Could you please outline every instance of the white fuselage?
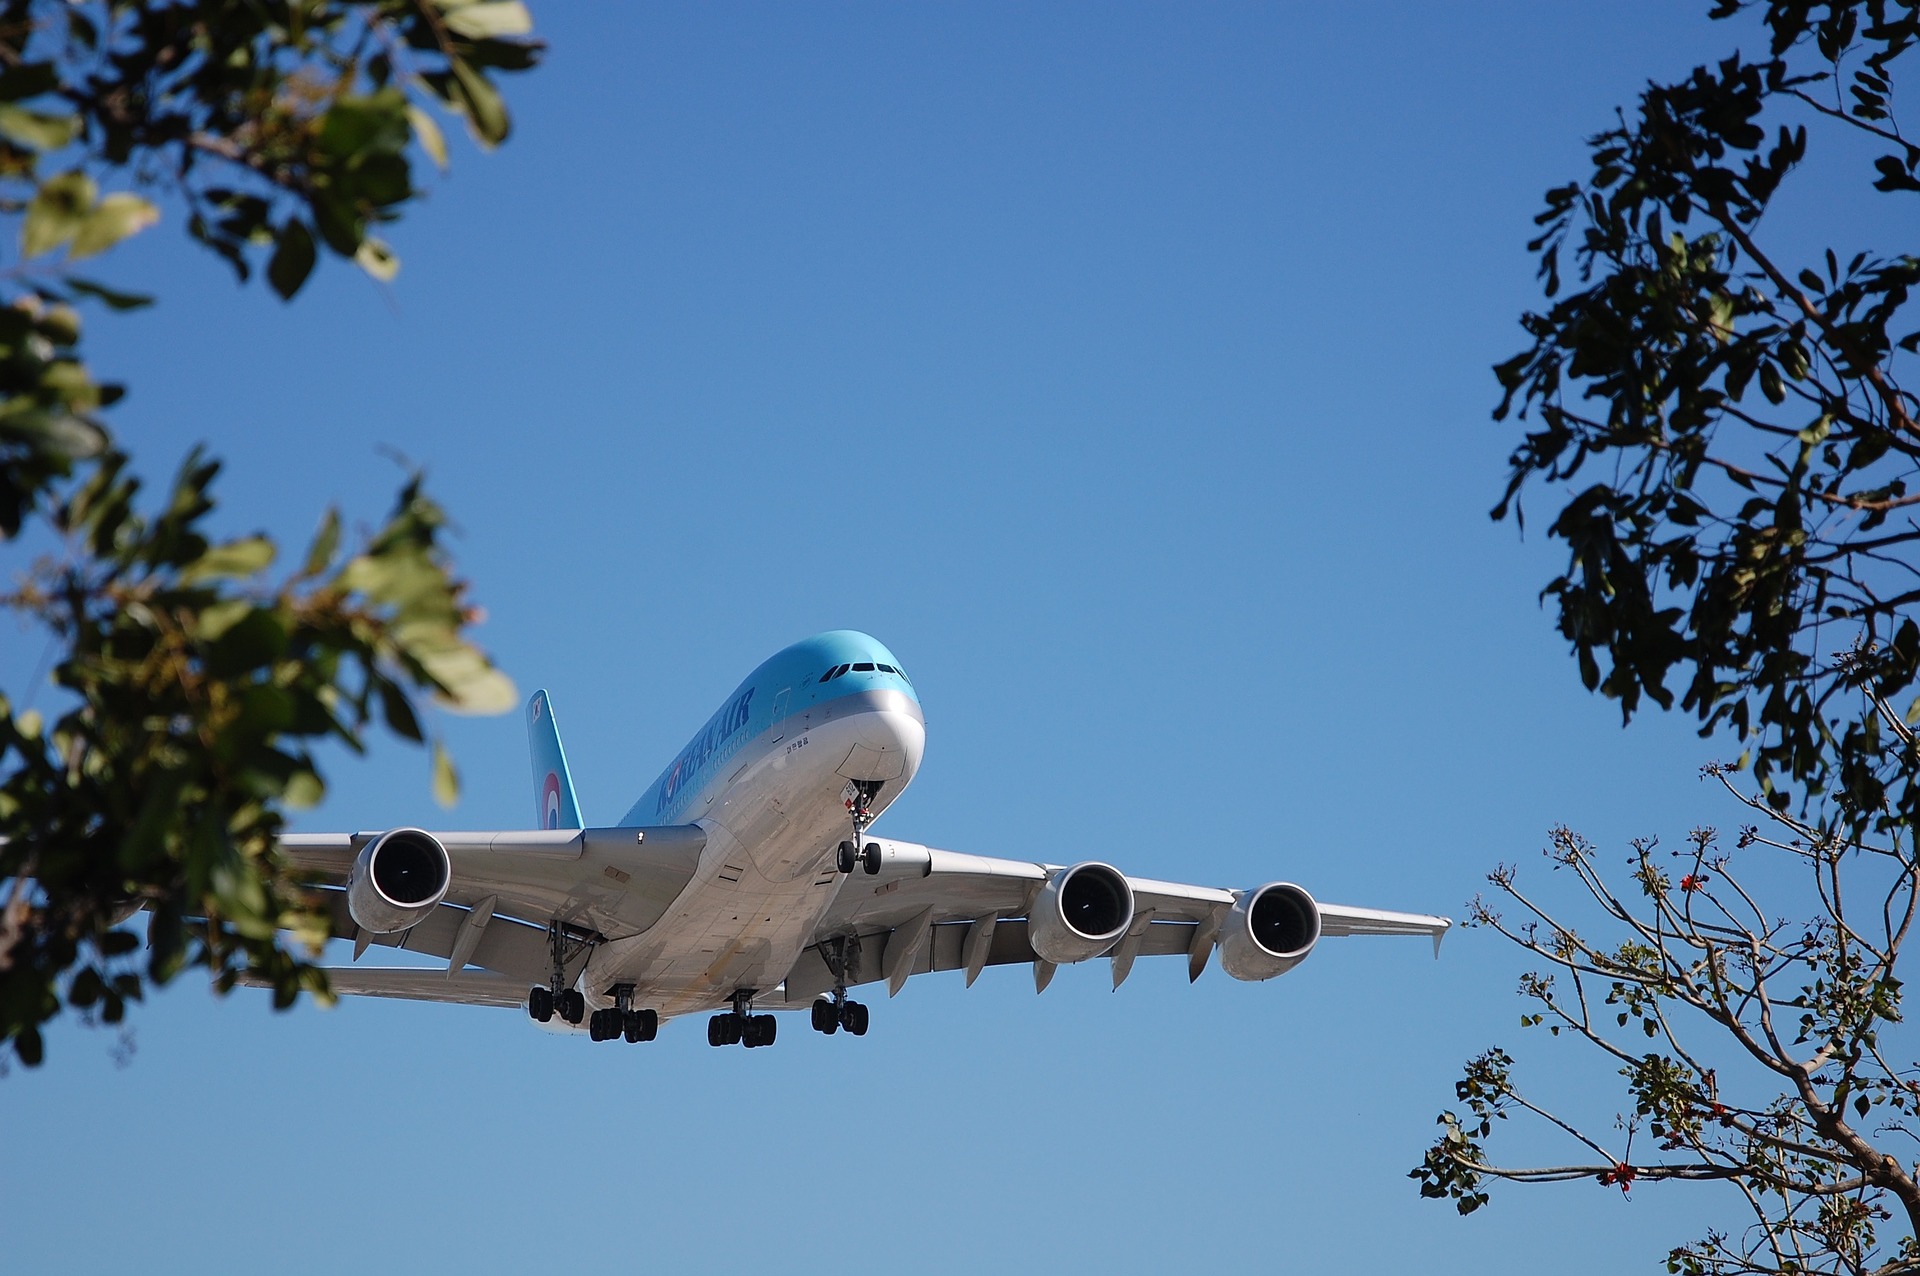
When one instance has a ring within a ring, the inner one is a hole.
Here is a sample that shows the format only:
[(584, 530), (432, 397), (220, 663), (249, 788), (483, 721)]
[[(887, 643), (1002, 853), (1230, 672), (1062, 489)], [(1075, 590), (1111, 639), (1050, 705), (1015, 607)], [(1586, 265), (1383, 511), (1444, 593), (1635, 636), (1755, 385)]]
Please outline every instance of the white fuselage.
[(656, 1009), (663, 1018), (719, 1007), (741, 990), (767, 992), (780, 984), (808, 944), (844, 881), (835, 864), (836, 846), (854, 835), (848, 802), (851, 781), (884, 781), (870, 808), (877, 816), (912, 780), (923, 756), (926, 728), (918, 705), (909, 695), (878, 689), (825, 702), (777, 721), (732, 753), (679, 808), (679, 822), (698, 824), (708, 838), (694, 876), (657, 922), (640, 934), (607, 940), (595, 949), (577, 984), (594, 1009), (613, 1004), (615, 985), (632, 985), (634, 1006)]

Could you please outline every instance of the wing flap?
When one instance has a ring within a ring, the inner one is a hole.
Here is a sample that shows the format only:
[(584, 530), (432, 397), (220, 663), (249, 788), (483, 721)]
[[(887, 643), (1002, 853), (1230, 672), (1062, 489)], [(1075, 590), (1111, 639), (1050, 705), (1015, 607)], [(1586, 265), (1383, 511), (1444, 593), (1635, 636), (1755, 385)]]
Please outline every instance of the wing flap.
[[(504, 975), (471, 970), (449, 975), (441, 971), (419, 969), (326, 967), (333, 991), (342, 996), (366, 996), (442, 1003), (516, 1008), (525, 1006), (529, 985)], [(243, 975), (237, 982), (244, 987), (269, 987), (268, 982)]]
[[(546, 930), (495, 912), (487, 922), (467, 959), (469, 964), (508, 976), (520, 984), (545, 983), (550, 975)], [(384, 935), (366, 935), (370, 945), (400, 949), (450, 960), (459, 940), (460, 930), (472, 915), (469, 909), (443, 904), (424, 920), (405, 931)], [(356, 939), (361, 937), (349, 914), (344, 890), (325, 891), (333, 938)]]

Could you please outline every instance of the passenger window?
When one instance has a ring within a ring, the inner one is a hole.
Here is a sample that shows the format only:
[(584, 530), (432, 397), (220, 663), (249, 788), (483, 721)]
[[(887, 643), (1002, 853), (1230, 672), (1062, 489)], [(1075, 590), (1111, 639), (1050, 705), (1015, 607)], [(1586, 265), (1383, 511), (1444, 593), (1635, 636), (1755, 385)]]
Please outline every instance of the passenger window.
[(853, 671), (871, 672), (875, 670), (875, 665), (871, 661), (852, 664)]

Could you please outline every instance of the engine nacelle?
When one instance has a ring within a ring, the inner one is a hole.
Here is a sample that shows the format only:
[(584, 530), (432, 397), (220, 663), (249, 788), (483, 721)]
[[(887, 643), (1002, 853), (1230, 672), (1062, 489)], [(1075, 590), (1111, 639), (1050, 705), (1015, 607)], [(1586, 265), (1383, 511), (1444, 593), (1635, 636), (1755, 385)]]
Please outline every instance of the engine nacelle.
[(1222, 966), (1234, 979), (1257, 982), (1285, 973), (1305, 959), (1321, 935), (1321, 921), (1318, 906), (1307, 891), (1290, 883), (1270, 883), (1240, 896), (1222, 926), (1219, 941)]
[(377, 935), (403, 931), (425, 919), (444, 898), (450, 885), (451, 867), (447, 851), (440, 841), (421, 829), (405, 828), (388, 831), (362, 849), (354, 862), (346, 885), (349, 914), (361, 929)]
[(1103, 955), (1126, 933), (1134, 915), (1134, 896), (1126, 877), (1113, 867), (1099, 862), (1084, 862), (1055, 872), (1037, 897), (1029, 917), (1028, 931), (1030, 944), (1042, 959), (1056, 964), (1077, 962)]

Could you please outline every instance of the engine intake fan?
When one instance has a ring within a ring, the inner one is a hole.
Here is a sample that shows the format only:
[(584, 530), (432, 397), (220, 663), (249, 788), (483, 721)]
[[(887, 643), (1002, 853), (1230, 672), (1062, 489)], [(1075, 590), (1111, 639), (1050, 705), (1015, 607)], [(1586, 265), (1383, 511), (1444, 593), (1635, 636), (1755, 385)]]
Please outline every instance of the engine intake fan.
[(1089, 861), (1055, 872), (1034, 902), (1029, 919), (1029, 940), (1036, 953), (1044, 960), (1058, 964), (1078, 962), (1105, 954), (1124, 935), (1135, 913), (1133, 890), (1124, 875), (1110, 865)]
[(348, 913), (363, 931), (383, 935), (405, 930), (426, 918), (444, 899), (451, 881), (451, 861), (443, 844), (423, 829), (405, 828), (390, 830), (366, 846), (356, 857), (347, 884)]
[(1321, 920), (1318, 906), (1306, 890), (1290, 883), (1270, 883), (1240, 896), (1221, 928), (1220, 947), (1222, 966), (1234, 979), (1257, 982), (1285, 973), (1305, 959), (1321, 935)]

